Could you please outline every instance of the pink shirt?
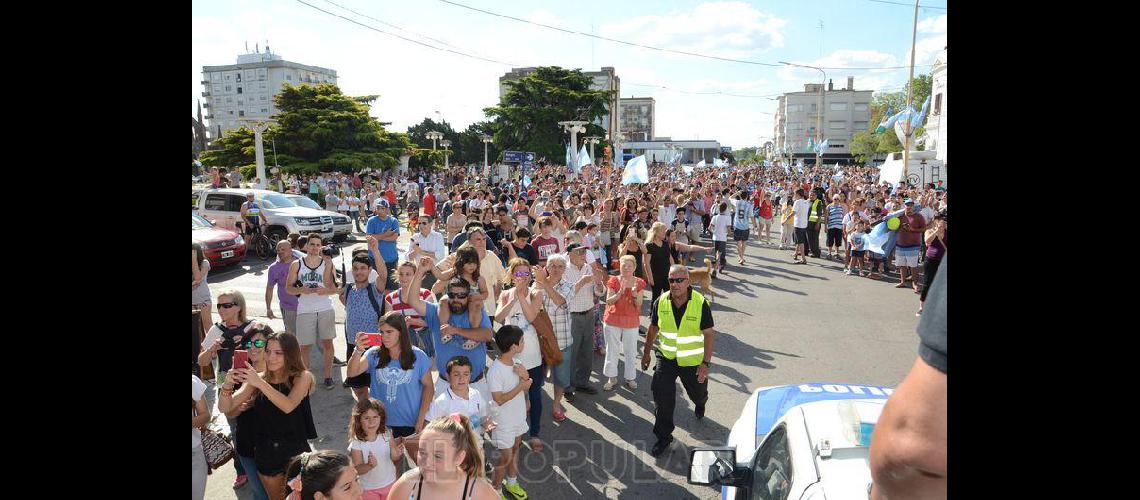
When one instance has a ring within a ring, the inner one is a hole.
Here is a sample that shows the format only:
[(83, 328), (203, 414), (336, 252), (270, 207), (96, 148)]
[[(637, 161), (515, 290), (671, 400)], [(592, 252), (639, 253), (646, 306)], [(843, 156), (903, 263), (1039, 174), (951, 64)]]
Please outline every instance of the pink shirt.
[[(633, 291), (627, 290), (620, 296), (614, 304), (606, 305), (603, 318), (605, 324), (622, 328), (638, 328), (640, 324), (640, 308), (633, 303), (633, 293), (641, 293), (647, 286), (643, 279), (635, 277), (636, 283)], [(607, 289), (616, 292), (621, 289), (621, 276), (611, 276), (606, 284)]]

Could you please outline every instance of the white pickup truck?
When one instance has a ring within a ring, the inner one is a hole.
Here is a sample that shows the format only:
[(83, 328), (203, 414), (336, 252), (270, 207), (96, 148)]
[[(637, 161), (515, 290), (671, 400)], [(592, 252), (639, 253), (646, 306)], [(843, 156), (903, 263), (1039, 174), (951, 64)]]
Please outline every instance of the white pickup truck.
[(868, 499), (871, 481), (869, 458), (870, 437), (884, 405), (892, 392), (892, 388), (851, 384), (808, 383), (759, 388), (750, 396), (723, 447), (699, 447), (691, 449), (689, 484), (721, 486), (721, 498), (729, 500), (827, 500)]
[(196, 213), (213, 221), (217, 226), (236, 231), (235, 223), (240, 222), (240, 207), (246, 200), (246, 194), (252, 192), (268, 222), (263, 229), (273, 245), (282, 239), (286, 239), (290, 233), (297, 233), (304, 237), (315, 232), (330, 242), (334, 235), (333, 218), (323, 211), (299, 206), (282, 194), (269, 190), (220, 188), (192, 190), (193, 208)]

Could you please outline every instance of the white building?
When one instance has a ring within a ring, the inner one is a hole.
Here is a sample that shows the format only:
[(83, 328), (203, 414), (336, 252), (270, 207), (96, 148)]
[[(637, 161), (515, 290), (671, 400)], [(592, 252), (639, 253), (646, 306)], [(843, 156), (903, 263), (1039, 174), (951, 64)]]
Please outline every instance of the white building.
[(654, 139), (655, 121), (655, 100), (651, 97), (644, 97), (640, 98), (632, 97), (630, 98), (621, 98), (619, 104), (619, 129), (623, 139), (627, 141), (645, 141)]
[(239, 120), (246, 118), (268, 118), (280, 111), (273, 105), (273, 98), (286, 83), (293, 85), (327, 83), (337, 84), (336, 70), (284, 61), (279, 55), (271, 53), (268, 45), (265, 51), (239, 55), (236, 64), (221, 66), (204, 66), (202, 71), (205, 103), (208, 137), (212, 141), (222, 136), (226, 131), (241, 127)]
[[(611, 67), (602, 67), (600, 71), (583, 71), (583, 74), (592, 80), (590, 88), (594, 90), (604, 90), (612, 92), (611, 100), (606, 106), (607, 114), (593, 122), (607, 131), (607, 139), (619, 137), (620, 131), (618, 113), (618, 103), (620, 92), (620, 78), (616, 76), (615, 69)], [(500, 100), (506, 93), (507, 89), (506, 82), (520, 79), (537, 70), (534, 66), (524, 68), (514, 68), (499, 78)], [(563, 120), (572, 120), (577, 117), (567, 117)]]
[(805, 84), (803, 92), (786, 93), (779, 97), (773, 132), (776, 151), (791, 150), (793, 158), (803, 158), (806, 163), (814, 163), (815, 152), (809, 149), (809, 138), (817, 143), (828, 139), (829, 148), (820, 157), (825, 163), (853, 158), (848, 147), (855, 132), (867, 131), (871, 114), (870, 106), (873, 90), (854, 90), (854, 77), (848, 76), (846, 88), (836, 90), (829, 79), (827, 90), (823, 92), (822, 140), (816, 130), (819, 117), (820, 95), (821, 84)]
[(934, 63), (932, 69), (932, 99), (930, 111), (924, 127), (925, 131), (930, 137), (925, 145), (926, 150), (936, 150), (936, 158), (947, 164), (947, 93), (947, 74), (946, 69), (947, 53), (945, 47)]

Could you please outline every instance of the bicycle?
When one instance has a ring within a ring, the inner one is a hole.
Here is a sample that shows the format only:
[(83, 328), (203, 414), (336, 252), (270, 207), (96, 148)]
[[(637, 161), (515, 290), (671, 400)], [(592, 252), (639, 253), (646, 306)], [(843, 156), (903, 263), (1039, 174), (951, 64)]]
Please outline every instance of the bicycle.
[(245, 234), (252, 233), (247, 244), (247, 248), (249, 252), (255, 254), (262, 260), (266, 260), (275, 255), (274, 247), (259, 224), (251, 228), (246, 230)]

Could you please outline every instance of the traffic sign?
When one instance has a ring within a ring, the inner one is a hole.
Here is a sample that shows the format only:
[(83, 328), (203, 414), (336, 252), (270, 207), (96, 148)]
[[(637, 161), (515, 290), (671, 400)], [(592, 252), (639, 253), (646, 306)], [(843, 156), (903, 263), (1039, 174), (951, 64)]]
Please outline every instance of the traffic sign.
[(504, 151), (504, 162), (513, 162), (520, 163), (524, 161), (525, 157), (524, 152), (518, 151)]

